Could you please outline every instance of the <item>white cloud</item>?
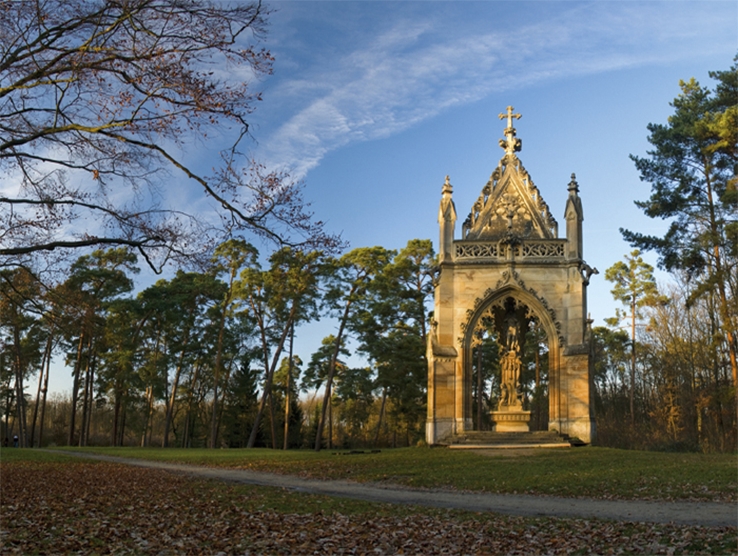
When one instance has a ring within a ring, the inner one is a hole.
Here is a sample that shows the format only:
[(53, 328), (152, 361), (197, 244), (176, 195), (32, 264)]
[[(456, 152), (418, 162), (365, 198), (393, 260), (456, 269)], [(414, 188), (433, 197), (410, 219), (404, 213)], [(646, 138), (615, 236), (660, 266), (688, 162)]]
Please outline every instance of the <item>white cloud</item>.
[[(303, 67), (297, 78), (280, 83), (274, 93), (289, 100), (292, 108), (285, 121), (262, 142), (260, 155), (269, 165), (289, 168), (299, 178), (318, 165), (326, 153), (351, 143), (385, 137), (401, 131), (452, 106), (480, 100), (489, 94), (548, 80), (595, 73), (639, 65), (661, 63), (725, 48), (735, 32), (727, 12), (736, 11), (732, 3), (712, 2), (708, 11), (702, 3), (606, 3), (579, 5), (564, 3), (557, 16), (527, 23), (506, 15), (504, 30), (474, 32), (475, 24), (450, 30), (441, 19), (432, 15), (409, 18), (382, 17), (366, 24), (378, 27), (374, 37), (343, 45), (346, 53), (334, 55), (331, 66)], [(500, 13), (509, 3), (489, 3), (490, 9)], [(393, 3), (381, 3), (383, 10), (391, 9)]]

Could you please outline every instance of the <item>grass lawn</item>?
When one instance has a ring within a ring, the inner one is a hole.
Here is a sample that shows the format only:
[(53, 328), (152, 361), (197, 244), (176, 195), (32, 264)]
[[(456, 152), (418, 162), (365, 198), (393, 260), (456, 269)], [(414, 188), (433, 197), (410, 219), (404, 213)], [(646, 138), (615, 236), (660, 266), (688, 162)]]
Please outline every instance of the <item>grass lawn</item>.
[[(28, 449), (3, 449), (0, 453), (0, 554), (94, 554), (109, 553), (160, 554), (358, 554), (368, 553), (461, 554), (736, 554), (736, 529), (575, 519), (529, 518), (399, 505), (377, 504), (288, 491), (284, 489), (232, 484), (197, 479), (160, 470), (103, 462)], [(343, 456), (308, 452), (280, 453), (269, 451), (223, 451), (131, 450), (136, 454), (185, 461), (187, 453), (197, 457), (197, 461), (234, 467), (245, 462), (280, 462), (295, 473), (302, 462), (323, 475), (337, 473), (342, 465), (362, 467), (367, 477), (372, 460), (359, 462), (361, 455)], [(448, 462), (460, 467), (464, 462), (500, 464), (516, 458), (478, 458), (443, 450), (396, 450), (374, 455), (395, 466), (424, 454), (426, 464), (445, 461), (432, 452), (445, 453)]]
[(531, 451), (520, 455), (483, 455), (469, 451), (438, 448), (412, 448), (383, 450), (378, 453), (353, 453), (327, 450), (318, 453), (310, 450), (226, 449), (87, 448), (83, 450), (104, 454), (220, 467), (241, 468), (322, 479), (349, 479), (361, 482), (375, 482), (419, 488), (437, 488), (504, 493), (523, 493), (559, 496), (634, 499), (685, 499), (723, 501), (738, 501), (738, 459), (731, 454), (662, 453), (584, 447), (569, 449)]

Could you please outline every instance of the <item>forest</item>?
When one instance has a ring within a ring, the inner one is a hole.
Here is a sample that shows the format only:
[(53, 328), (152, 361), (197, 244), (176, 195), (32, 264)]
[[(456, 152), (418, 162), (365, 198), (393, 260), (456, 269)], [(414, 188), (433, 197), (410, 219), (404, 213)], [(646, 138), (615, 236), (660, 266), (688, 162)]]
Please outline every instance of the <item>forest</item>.
[[(430, 240), (412, 240), (399, 252), (378, 247), (354, 249), (337, 258), (285, 248), (273, 253), (262, 269), (256, 249), (243, 241), (231, 240), (218, 246), (207, 272), (180, 272), (133, 294), (136, 259), (125, 247), (94, 251), (74, 262), (65, 281), (45, 291), (25, 269), (3, 270), (1, 315), (3, 328), (2, 377), (3, 438), (19, 435), (21, 445), (122, 445), (194, 447), (353, 448), (415, 445), (424, 440), (427, 308), (433, 290), (434, 256)], [(619, 293), (630, 311), (611, 318), (612, 327), (595, 327), (590, 335), (595, 349), (594, 383), (597, 444), (640, 449), (730, 451), (735, 445), (735, 398), (727, 352), (714, 294), (690, 301), (690, 283), (675, 280), (659, 292), (650, 267), (636, 251), (608, 270), (607, 279), (624, 283), (628, 291)], [(520, 383), (536, 430), (547, 428), (547, 339), (531, 320)], [(499, 395), (498, 344), (491, 339), (484, 347), (486, 363), (474, 370), (474, 417), (477, 428), (489, 428), (488, 416)], [(291, 352), (295, 326), (326, 317), (332, 333), (307, 360)], [(46, 396), (54, 356), (64, 361), (73, 381), (72, 396)], [(351, 344), (367, 366), (355, 368), (346, 364)], [(628, 327), (618, 326), (625, 315)]]
[[(0, 170), (18, 188), (0, 198), (0, 439), (23, 447), (73, 445), (204, 447), (339, 448), (406, 446), (423, 443), (426, 399), (426, 349), (436, 264), (431, 240), (411, 238), (403, 249), (347, 246), (313, 219), (299, 184), (243, 156), (242, 144), (249, 136), (249, 117), (261, 95), (247, 83), (229, 82), (208, 67), (246, 68), (251, 76), (271, 73), (272, 54), (259, 47), (270, 11), (260, 3), (172, 2), (89, 3), (78, 7), (56, 0), (44, 3), (45, 14), (28, 2), (8, 4), (0, 13)], [(738, 385), (738, 64), (712, 74), (714, 89), (685, 80), (667, 123), (648, 125), (650, 149), (645, 157), (631, 157), (652, 196), (636, 203), (648, 217), (670, 222), (663, 238), (622, 228), (622, 236), (634, 250), (604, 273), (623, 309), (588, 334), (594, 350), (593, 386), (598, 444), (632, 449), (734, 451), (737, 445)], [(547, 428), (547, 340), (532, 320), (520, 383), (535, 428)], [(474, 422), (482, 430), (499, 394), (498, 346), (493, 338), (478, 351), (485, 359), (474, 367)], [(231, 141), (207, 173), (188, 166), (185, 139), (214, 133)], [(313, 354), (294, 354), (294, 335), (308, 323), (322, 322), (327, 335)], [(195, 197), (190, 213), (165, 194), (174, 173)], [(72, 378), (69, 396), (48, 395), (49, 375), (59, 371)], [(641, 252), (654, 251), (671, 281), (658, 285)], [(145, 288), (135, 281), (143, 266), (163, 276)]]

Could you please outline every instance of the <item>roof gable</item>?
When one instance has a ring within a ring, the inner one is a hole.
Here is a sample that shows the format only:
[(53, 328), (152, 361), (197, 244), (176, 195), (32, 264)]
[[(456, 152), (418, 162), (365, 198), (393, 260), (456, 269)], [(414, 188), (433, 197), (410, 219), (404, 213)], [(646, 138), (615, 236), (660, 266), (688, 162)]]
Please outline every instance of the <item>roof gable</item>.
[(542, 239), (555, 239), (558, 235), (558, 225), (525, 168), (514, 153), (507, 152), (498, 165), (480, 194), (464, 224), (463, 239), (476, 240), (499, 240), (513, 234), (521, 238)]

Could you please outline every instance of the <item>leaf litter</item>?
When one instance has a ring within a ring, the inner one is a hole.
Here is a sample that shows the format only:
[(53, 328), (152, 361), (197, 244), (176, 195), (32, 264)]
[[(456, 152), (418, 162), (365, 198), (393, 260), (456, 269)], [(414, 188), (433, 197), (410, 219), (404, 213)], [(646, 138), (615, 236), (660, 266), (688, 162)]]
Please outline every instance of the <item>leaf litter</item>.
[(576, 519), (528, 518), (492, 514), (372, 504), (354, 506), (346, 502), (346, 511), (335, 511), (343, 505), (320, 496), (286, 492), (282, 489), (224, 484), (157, 470), (106, 463), (5, 462), (0, 468), (1, 495), (0, 554), (155, 554), (159, 555), (230, 554), (424, 554), (487, 554), (526, 555), (553, 554), (736, 554), (736, 528), (721, 528)]

